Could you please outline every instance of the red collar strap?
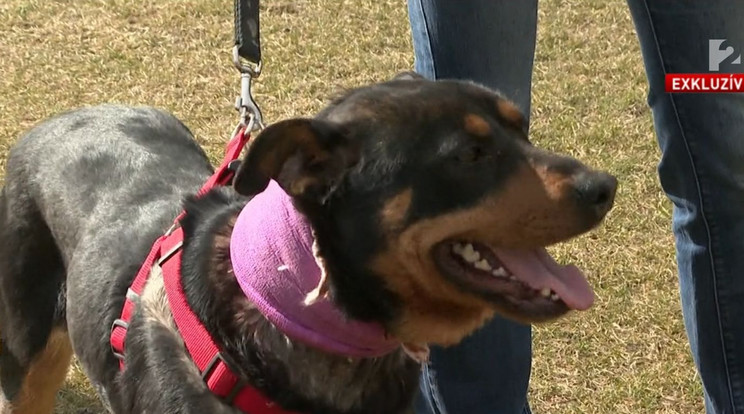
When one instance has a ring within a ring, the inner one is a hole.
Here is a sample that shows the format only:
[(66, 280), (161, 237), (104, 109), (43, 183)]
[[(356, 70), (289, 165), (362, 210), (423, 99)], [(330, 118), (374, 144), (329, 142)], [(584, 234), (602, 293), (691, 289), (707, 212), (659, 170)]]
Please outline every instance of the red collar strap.
[[(203, 379), (210, 390), (223, 400), (244, 412), (254, 414), (292, 414), (276, 405), (258, 390), (243, 383), (231, 370), (208, 332), (188, 305), (181, 283), (180, 271), (183, 239), (183, 233), (178, 224), (185, 212), (181, 212), (170, 230), (155, 241), (149, 253), (127, 293), (121, 316), (112, 325), (110, 342), (114, 355), (119, 359), (120, 369), (124, 368), (125, 341), (128, 325), (134, 312), (135, 306), (134, 302), (141, 294), (153, 267), (157, 263), (162, 269), (166, 293), (173, 317), (191, 358), (201, 373)], [(231, 163), (237, 159), (250, 136), (241, 129), (229, 143), (222, 164), (201, 188), (198, 195), (203, 195), (211, 189), (229, 183), (234, 173)]]

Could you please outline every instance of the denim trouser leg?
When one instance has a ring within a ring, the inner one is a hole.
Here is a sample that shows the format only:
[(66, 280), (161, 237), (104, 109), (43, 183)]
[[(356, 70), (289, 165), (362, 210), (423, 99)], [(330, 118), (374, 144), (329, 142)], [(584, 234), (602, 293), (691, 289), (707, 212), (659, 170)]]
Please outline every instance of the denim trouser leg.
[(431, 79), (463, 79), (472, 80), (498, 90), (515, 103), (529, 117), (532, 72), (535, 48), (537, 17), (537, 0), (469, 0), (465, 1), (441, 0), (407, 0), (414, 45), (416, 71)]
[[(469, 79), (498, 90), (517, 104), (525, 114), (529, 115), (531, 81), (536, 32), (537, 0), (409, 0), (408, 4), (415, 51), (416, 71), (430, 78), (448, 78)], [(498, 318), (456, 347), (432, 350), (431, 361), (422, 378), (422, 392), (416, 406), (416, 414), (511, 414), (528, 413), (527, 392), (531, 363), (531, 332), (530, 327)]]
[[(707, 413), (712, 414), (744, 414), (744, 97), (740, 94), (668, 94), (664, 92), (664, 74), (678, 72), (708, 72), (708, 39), (728, 39), (735, 47), (744, 48), (744, 2), (729, 0), (628, 0), (640, 40), (650, 88), (649, 101), (662, 154), (659, 171), (662, 186), (674, 204), (673, 225), (676, 241), (681, 295), (685, 324), (694, 358), (703, 382)], [(736, 69), (730, 66), (721, 70)]]

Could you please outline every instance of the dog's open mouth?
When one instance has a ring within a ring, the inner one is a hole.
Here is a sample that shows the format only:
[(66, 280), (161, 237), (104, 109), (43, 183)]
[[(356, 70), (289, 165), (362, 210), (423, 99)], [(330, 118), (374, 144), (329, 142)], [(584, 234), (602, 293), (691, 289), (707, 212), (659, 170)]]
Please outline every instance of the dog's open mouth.
[(583, 273), (573, 265), (564, 266), (557, 263), (544, 248), (521, 250), (490, 247), (483, 243), (460, 241), (444, 241), (435, 246), (433, 252), (434, 260), (441, 272), (458, 283), (487, 296), (505, 300), (518, 310), (523, 311), (528, 314), (537, 312), (544, 315), (565, 313), (566, 309), (585, 310), (593, 304), (594, 294)]

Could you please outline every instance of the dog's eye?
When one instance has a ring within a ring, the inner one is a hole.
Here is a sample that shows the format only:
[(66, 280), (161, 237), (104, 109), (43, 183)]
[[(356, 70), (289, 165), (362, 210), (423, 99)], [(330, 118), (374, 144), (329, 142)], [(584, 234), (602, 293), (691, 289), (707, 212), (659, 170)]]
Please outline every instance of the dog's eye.
[(485, 159), (490, 158), (490, 154), (480, 145), (470, 145), (459, 152), (458, 156), (458, 160), (462, 162), (468, 163), (472, 163), (484, 160)]

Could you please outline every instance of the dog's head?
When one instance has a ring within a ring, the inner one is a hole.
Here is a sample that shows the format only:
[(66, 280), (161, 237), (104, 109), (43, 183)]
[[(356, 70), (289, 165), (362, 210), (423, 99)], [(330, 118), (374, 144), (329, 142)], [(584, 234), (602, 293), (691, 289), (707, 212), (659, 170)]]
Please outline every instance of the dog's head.
[(576, 160), (535, 148), (527, 139), (525, 121), (517, 108), (498, 94), (469, 82), (431, 81), (409, 75), (384, 83), (353, 90), (338, 98), (313, 119), (293, 119), (271, 125), (257, 137), (235, 177), (234, 186), (240, 194), (251, 195), (263, 191), (271, 178), (280, 184), (311, 223), (328, 277), (328, 290), (335, 303), (352, 317), (383, 323), (392, 335), (407, 343), (455, 344), (496, 313), (527, 323), (547, 321), (572, 310), (591, 307), (594, 293), (576, 267), (557, 265), (546, 253), (544, 247), (584, 233), (599, 224), (613, 204), (617, 180), (608, 174), (592, 170)]

